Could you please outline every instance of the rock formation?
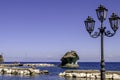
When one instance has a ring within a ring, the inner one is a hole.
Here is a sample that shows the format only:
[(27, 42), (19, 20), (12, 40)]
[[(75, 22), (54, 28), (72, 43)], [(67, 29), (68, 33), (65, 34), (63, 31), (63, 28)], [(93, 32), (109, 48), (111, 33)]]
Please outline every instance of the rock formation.
[(68, 52), (61, 58), (62, 64), (61, 62), (61, 67), (70, 68), (78, 68), (80, 66), (77, 64), (77, 60), (79, 60), (79, 57), (75, 51), (70, 51), (72, 52)]
[(3, 57), (0, 53), (0, 63), (3, 63), (4, 61)]

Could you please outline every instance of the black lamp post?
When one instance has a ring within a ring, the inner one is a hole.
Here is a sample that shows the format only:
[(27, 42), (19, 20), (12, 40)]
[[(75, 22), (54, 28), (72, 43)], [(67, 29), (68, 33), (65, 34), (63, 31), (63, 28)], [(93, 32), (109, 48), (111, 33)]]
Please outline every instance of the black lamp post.
[(101, 70), (100, 68), (101, 76), (101, 80), (105, 80), (105, 67), (104, 52), (104, 36), (110, 37), (114, 36), (118, 28), (118, 26), (120, 18), (114, 13), (112, 13), (111, 17), (109, 19), (110, 25), (113, 31), (114, 32), (112, 32), (108, 30), (106, 32), (106, 27), (103, 26), (104, 19), (105, 21), (106, 19), (107, 13), (108, 11), (104, 6), (100, 5), (96, 10), (97, 16), (100, 22), (101, 22), (101, 26), (102, 27), (98, 28), (99, 32), (94, 32), (93, 34), (95, 23), (94, 19), (89, 16), (88, 17), (84, 22), (86, 27), (86, 29), (91, 37), (94, 38), (99, 38), (97, 37), (101, 36)]

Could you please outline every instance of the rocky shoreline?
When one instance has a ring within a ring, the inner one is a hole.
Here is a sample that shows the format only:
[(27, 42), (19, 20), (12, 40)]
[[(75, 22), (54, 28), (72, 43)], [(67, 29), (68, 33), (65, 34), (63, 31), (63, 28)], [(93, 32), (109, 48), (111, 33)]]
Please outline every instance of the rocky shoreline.
[[(56, 65), (52, 64), (42, 63), (44, 64), (40, 63), (42, 64), (22, 64), (18, 63), (16, 64), (0, 64), (0, 73), (1, 75), (4, 74), (16, 75), (25, 76), (30, 76), (44, 74), (49, 74), (48, 70), (42, 70), (42, 71), (38, 69), (35, 68), (38, 67), (52, 67)], [(22, 66), (22, 68), (19, 67)]]
[[(24, 65), (18, 64), (1, 64), (0, 67), (0, 75), (9, 74), (7, 75), (12, 75), (27, 76), (31, 76), (45, 74), (49, 74), (48, 70), (40, 70), (35, 68), (38, 67), (52, 67), (56, 65), (52, 64), (49, 64), (45, 63), (41, 64), (43, 63), (39, 64), (22, 64)], [(77, 78), (91, 80), (91, 79), (94, 80), (94, 79), (96, 80), (100, 80), (100, 71), (98, 70), (73, 70), (69, 69), (71, 70), (66, 70), (63, 72), (59, 73), (60, 78), (61, 77), (68, 78), (68, 79), (69, 80), (69, 79), (72, 80), (72, 78)], [(120, 80), (120, 71), (107, 71), (105, 72), (106, 78), (106, 80)], [(24, 66), (21, 68), (17, 66), (19, 66)]]
[[(100, 78), (100, 71), (98, 70), (68, 70), (64, 71), (64, 72), (59, 74), (59, 76), (67, 78), (69, 77), (70, 78), (79, 78), (92, 79), (99, 80)], [(120, 80), (120, 71), (106, 71), (105, 76), (106, 74), (106, 79), (113, 80)]]

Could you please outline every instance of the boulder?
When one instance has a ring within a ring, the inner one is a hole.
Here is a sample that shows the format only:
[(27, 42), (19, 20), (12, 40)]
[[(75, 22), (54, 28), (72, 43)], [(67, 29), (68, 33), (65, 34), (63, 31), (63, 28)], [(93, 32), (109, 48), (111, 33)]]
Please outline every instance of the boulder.
[(77, 60), (79, 60), (79, 57), (75, 51), (70, 51), (72, 52), (66, 52), (65, 55), (61, 58), (61, 62), (62, 61), (60, 66), (62, 67), (69, 68), (78, 68), (80, 66), (77, 64)]
[(4, 61), (3, 57), (0, 53), (0, 63), (3, 63)]

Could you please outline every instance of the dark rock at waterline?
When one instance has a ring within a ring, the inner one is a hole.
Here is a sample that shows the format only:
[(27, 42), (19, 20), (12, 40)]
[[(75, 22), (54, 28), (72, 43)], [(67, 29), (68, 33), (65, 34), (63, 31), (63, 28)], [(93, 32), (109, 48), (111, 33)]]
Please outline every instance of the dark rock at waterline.
[(3, 55), (0, 54), (0, 63), (3, 63), (4, 61)]
[(77, 60), (79, 60), (79, 56), (77, 55), (76, 51), (72, 51), (70, 52), (66, 52), (65, 55), (61, 58), (61, 62), (62, 61), (60, 66), (66, 68), (78, 68), (80, 66), (77, 64)]

